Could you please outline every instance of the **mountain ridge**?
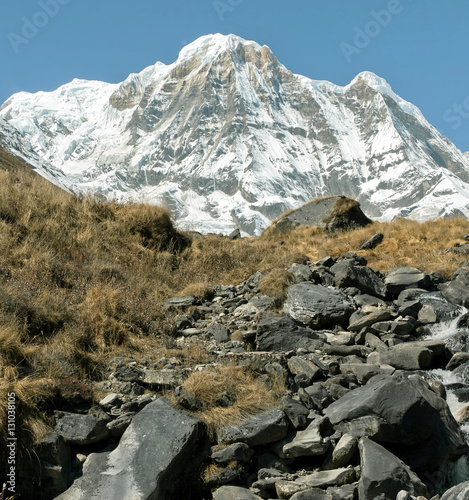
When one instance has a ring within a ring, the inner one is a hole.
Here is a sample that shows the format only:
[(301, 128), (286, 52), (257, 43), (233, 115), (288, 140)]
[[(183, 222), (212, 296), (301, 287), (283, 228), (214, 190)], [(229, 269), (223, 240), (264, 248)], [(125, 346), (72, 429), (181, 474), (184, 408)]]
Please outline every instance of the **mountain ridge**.
[(178, 59), (170, 65), (157, 63), (129, 76), (123, 83), (116, 84), (76, 79), (53, 92), (32, 94), (15, 94), (0, 107), (0, 143), (9, 151), (25, 159), (51, 180), (75, 191), (100, 191), (105, 197), (163, 204), (170, 208), (180, 228), (227, 233), (238, 227), (246, 234), (257, 234), (286, 209), (294, 208), (318, 196), (341, 194), (358, 199), (368, 216), (381, 220), (402, 216), (423, 220), (440, 216), (469, 215), (469, 159), (427, 122), (418, 108), (397, 96), (386, 81), (370, 72), (362, 72), (344, 87), (294, 74), (281, 64), (268, 47), (230, 35), (204, 36), (181, 50)]

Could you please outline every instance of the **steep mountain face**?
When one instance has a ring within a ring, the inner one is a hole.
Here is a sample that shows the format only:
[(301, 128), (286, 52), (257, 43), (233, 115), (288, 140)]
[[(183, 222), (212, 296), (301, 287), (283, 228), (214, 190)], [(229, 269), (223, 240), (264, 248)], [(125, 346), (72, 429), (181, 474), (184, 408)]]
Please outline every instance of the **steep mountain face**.
[(284, 210), (298, 206), (317, 196), (341, 194), (357, 199), (368, 216), (384, 220), (400, 216), (423, 219), (460, 214), (469, 216), (469, 159), (427, 122), (419, 110), (396, 95), (384, 80), (371, 73), (361, 73), (348, 85), (343, 87), (293, 74), (280, 64), (269, 48), (234, 36), (211, 35), (199, 39), (182, 50), (177, 61), (170, 65), (158, 63), (130, 76), (121, 84), (76, 80), (50, 93), (20, 93), (13, 96), (0, 107), (0, 145), (25, 159), (52, 180), (71, 189), (99, 191), (108, 198), (127, 199), (167, 204), (181, 228), (227, 233), (237, 226), (249, 234), (257, 234)]

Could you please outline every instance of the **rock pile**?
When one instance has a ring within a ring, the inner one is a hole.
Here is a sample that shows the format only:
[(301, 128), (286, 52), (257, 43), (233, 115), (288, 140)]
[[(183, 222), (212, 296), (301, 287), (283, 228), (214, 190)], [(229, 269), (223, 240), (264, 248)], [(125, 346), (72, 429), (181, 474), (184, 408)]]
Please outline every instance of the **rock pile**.
[[(206, 499), (224, 500), (249, 499), (400, 500), (432, 498), (444, 487), (431, 479), (439, 469), (461, 458), (468, 451), (465, 439), (445, 400), (445, 389), (428, 370), (445, 369), (461, 373), (469, 368), (468, 355), (449, 349), (443, 340), (423, 340), (428, 326), (461, 314), (461, 304), (467, 305), (467, 268), (461, 268), (451, 281), (410, 267), (395, 268), (385, 275), (367, 266), (366, 260), (351, 252), (337, 259), (329, 257), (315, 263), (295, 264), (289, 270), (296, 278), (281, 311), (275, 310), (275, 299), (260, 295), (258, 286), (263, 274), (257, 273), (239, 286), (213, 286), (214, 298), (201, 304), (194, 296), (167, 300), (167, 311), (174, 311), (179, 346), (202, 341), (214, 364), (232, 363), (249, 367), (269, 384), (273, 374), (284, 381), (287, 390), (276, 407), (232, 425), (219, 428), (214, 437), (196, 415), (204, 403), (184, 389), (184, 382), (192, 370), (204, 370), (204, 366), (183, 369), (172, 359), (142, 362), (114, 359), (109, 380), (98, 385), (109, 394), (86, 414), (56, 413), (56, 434), (41, 449), (45, 498), (75, 499)], [(444, 493), (442, 500), (468, 497), (469, 483), (463, 483)], [(175, 409), (161, 393), (173, 393), (181, 408)], [(220, 396), (220, 407), (230, 407), (230, 394)], [(212, 473), (200, 480), (200, 469), (209, 465)], [(461, 398), (468, 397), (469, 391), (460, 387)]]

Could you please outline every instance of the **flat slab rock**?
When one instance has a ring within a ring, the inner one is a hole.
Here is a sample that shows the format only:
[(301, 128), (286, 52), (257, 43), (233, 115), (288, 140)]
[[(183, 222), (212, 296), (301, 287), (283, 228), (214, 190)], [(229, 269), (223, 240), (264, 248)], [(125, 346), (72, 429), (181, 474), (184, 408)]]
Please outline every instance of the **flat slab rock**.
[(246, 419), (245, 421), (238, 425), (226, 426), (221, 429), (218, 434), (218, 439), (219, 443), (230, 444), (238, 442), (242, 442), (250, 446), (263, 445), (282, 440), (287, 435), (288, 429), (288, 424), (284, 412), (275, 408)]
[(288, 293), (287, 299), (284, 306), (284, 312), (296, 320), (312, 328), (319, 328), (346, 323), (355, 309), (354, 305), (339, 291), (331, 289), (325, 287), (304, 282), (290, 287)]
[(205, 424), (186, 413), (173, 409), (165, 398), (161, 398), (146, 406), (142, 411), (137, 414), (123, 435), (117, 448), (111, 452), (90, 454), (83, 467), (83, 475), (74, 482), (70, 488), (58, 496), (56, 500), (114, 500), (118, 499), (139, 500), (147, 500), (151, 498), (161, 500), (170, 500), (181, 497), (175, 495), (174, 489), (178, 484), (178, 480), (188, 462), (192, 462), (204, 437)]
[(356, 471), (350, 467), (348, 468), (344, 468), (326, 471), (318, 471), (299, 478), (294, 481), (289, 481), (281, 480), (275, 483), (275, 487), (279, 498), (284, 500), (290, 498), (297, 493), (313, 488), (326, 488), (330, 486), (338, 486), (353, 483), (356, 479)]

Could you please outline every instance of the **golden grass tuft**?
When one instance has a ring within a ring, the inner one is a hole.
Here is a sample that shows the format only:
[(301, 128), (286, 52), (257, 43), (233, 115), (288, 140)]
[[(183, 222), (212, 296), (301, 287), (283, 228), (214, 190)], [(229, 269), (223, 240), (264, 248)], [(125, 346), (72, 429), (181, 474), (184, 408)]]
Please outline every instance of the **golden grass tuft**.
[(211, 299), (214, 295), (214, 291), (212, 287), (207, 283), (194, 283), (187, 286), (177, 294), (181, 297), (193, 296), (203, 301)]
[[(209, 368), (201, 372), (193, 372), (183, 385), (184, 390), (194, 395), (203, 402), (203, 409), (194, 413), (200, 418), (205, 421), (211, 433), (216, 433), (221, 426), (236, 424), (246, 418), (275, 406), (276, 398), (273, 393), (268, 389), (263, 381), (256, 377), (252, 371), (244, 367), (239, 367), (232, 365)], [(216, 403), (224, 392), (227, 392), (234, 401), (233, 406), (226, 408)]]
[(287, 292), (289, 287), (296, 283), (294, 275), (290, 272), (281, 268), (276, 268), (271, 271), (259, 281), (259, 289), (262, 294), (269, 296), (275, 299), (277, 308), (281, 306), (287, 296)]

